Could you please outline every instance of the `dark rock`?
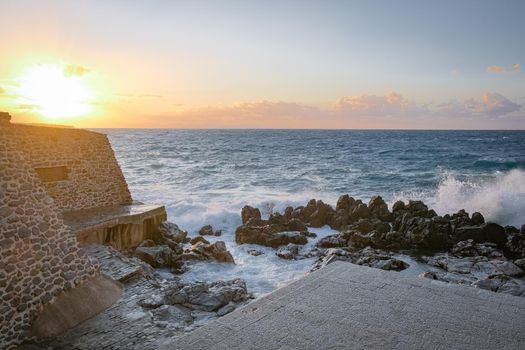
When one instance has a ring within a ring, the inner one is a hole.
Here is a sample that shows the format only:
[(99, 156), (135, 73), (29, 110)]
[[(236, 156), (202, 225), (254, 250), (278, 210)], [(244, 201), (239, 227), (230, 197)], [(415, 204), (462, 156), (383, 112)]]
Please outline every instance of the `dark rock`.
[(474, 212), (471, 219), (474, 225), (481, 225), (485, 223), (485, 220), (482, 214), (478, 212)]
[(324, 237), (317, 242), (317, 246), (321, 248), (333, 248), (346, 246), (346, 240), (343, 239), (340, 234), (335, 234)]
[(261, 214), (259, 209), (249, 206), (244, 206), (242, 209), (241, 213), (242, 223), (245, 224), (251, 219), (261, 220)]
[(210, 244), (210, 242), (203, 237), (202, 236), (198, 236), (191, 239), (189, 243), (193, 245), (197, 244), (197, 243), (201, 242), (205, 244)]
[(258, 250), (252, 249), (251, 249), (247, 251), (247, 253), (253, 256), (259, 256), (264, 254), (264, 253)]
[(192, 246), (190, 250), (185, 252), (183, 256), (184, 260), (215, 260), (219, 262), (234, 263), (234, 259), (230, 252), (226, 248), (226, 244), (222, 241), (218, 241), (211, 244), (202, 242), (198, 242)]
[(153, 267), (169, 267), (174, 265), (178, 265), (177, 261), (180, 259), (180, 255), (176, 254), (169, 246), (165, 245), (157, 246), (153, 246), (154, 242), (149, 240), (140, 245), (135, 249), (135, 256), (141, 260), (147, 263)]
[(180, 304), (191, 309), (207, 311), (216, 311), (230, 303), (239, 303), (247, 300), (249, 296), (247, 290), (245, 282), (241, 279), (233, 279), (235, 280), (211, 282), (199, 282), (182, 285), (177, 285), (171, 286), (166, 290), (164, 298), (164, 303), (170, 305)]
[(180, 229), (176, 224), (168, 222), (163, 222), (159, 224), (159, 225), (153, 235), (153, 239), (157, 245), (168, 245), (172, 249), (178, 253), (183, 249), (180, 244), (188, 242), (187, 233), (186, 231)]
[(525, 296), (525, 282), (521, 280), (513, 279), (511, 277), (503, 275), (495, 275), (493, 276), (489, 276), (481, 280), (474, 283), (474, 287), (475, 286), (479, 288), (512, 295), (517, 296)]
[(239, 244), (257, 244), (276, 248), (277, 247), (291, 243), (298, 244), (307, 244), (307, 238), (301, 232), (293, 231), (288, 232), (286, 231), (282, 231), (284, 227), (278, 225), (250, 226), (244, 225), (236, 228), (236, 242)]
[(461, 241), (471, 239), (475, 241), (480, 243), (485, 242), (489, 242), (496, 243), (500, 247), (504, 246), (507, 241), (507, 235), (503, 227), (497, 224), (493, 223), (488, 223), (478, 226), (469, 226), (459, 227), (454, 230), (453, 236), (456, 241)]
[(214, 235), (214, 231), (211, 225), (204, 225), (199, 231), (199, 235)]
[(294, 244), (288, 244), (287, 246), (279, 248), (279, 249), (276, 253), (277, 256), (283, 259), (289, 260), (293, 260), (296, 259), (299, 253), (299, 246)]
[(386, 203), (384, 201), (380, 196), (375, 196), (370, 199), (370, 200), (368, 204), (368, 208), (371, 215), (383, 221), (390, 220), (391, 218), (391, 214)]

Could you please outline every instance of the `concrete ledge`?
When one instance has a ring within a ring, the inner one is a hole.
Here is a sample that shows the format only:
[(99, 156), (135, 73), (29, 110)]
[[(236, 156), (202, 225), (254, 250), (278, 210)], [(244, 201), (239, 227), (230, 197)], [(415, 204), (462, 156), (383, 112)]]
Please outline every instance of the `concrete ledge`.
[(32, 325), (29, 333), (30, 337), (45, 338), (56, 336), (105, 310), (118, 300), (122, 294), (123, 288), (121, 284), (101, 274), (73, 289), (59, 295), (53, 303), (47, 304)]
[(525, 342), (525, 298), (408, 276), (344, 262), (336, 262), (301, 279), (184, 336), (166, 341), (158, 349), (384, 349), (522, 349)]

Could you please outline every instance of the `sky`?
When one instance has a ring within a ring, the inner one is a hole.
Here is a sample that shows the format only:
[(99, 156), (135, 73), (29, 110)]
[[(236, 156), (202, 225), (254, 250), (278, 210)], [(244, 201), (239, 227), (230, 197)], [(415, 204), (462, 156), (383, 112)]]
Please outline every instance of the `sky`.
[(525, 1), (405, 1), (305, 1), (171, 1), (79, 0), (73, 1), (29, 0), (0, 0), (0, 109), (11, 113), (14, 122), (55, 123), (86, 127), (217, 128), (258, 128), (505, 129), (525, 129), (525, 33)]

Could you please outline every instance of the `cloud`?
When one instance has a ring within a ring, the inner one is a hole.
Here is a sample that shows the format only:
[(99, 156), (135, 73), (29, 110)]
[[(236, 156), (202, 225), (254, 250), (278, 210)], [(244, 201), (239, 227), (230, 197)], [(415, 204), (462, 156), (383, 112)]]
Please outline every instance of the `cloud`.
[(390, 91), (384, 96), (361, 94), (363, 95), (351, 96), (344, 96), (338, 99), (334, 105), (334, 110), (347, 115), (364, 116), (383, 116), (418, 115), (427, 113), (427, 107), (423, 105), (419, 106), (415, 103), (408, 100), (399, 93), (394, 91)]
[(518, 62), (511, 67), (508, 68), (500, 66), (495, 65), (487, 67), (487, 72), (491, 73), (502, 74), (506, 74), (519, 73), (521, 70), (521, 66)]
[[(391, 91), (383, 95), (364, 94), (343, 96), (324, 106), (317, 106), (294, 102), (268, 100), (217, 105), (199, 106), (183, 105), (171, 103), (160, 109), (155, 109), (157, 100), (153, 100), (152, 109), (142, 113), (144, 120), (155, 120), (155, 127), (206, 128), (329, 128), (333, 129), (346, 128), (390, 128), (405, 129), (416, 128), (420, 129), (437, 128), (471, 128), (508, 129), (525, 128), (525, 114), (522, 107), (525, 101), (513, 101), (496, 92), (488, 92), (479, 97), (460, 100), (454, 100), (440, 104), (426, 104), (418, 103), (396, 91)], [(133, 113), (137, 113), (133, 106), (119, 102), (116, 106), (121, 114), (128, 109)]]
[(88, 68), (82, 66), (76, 65), (69, 65), (64, 68), (64, 74), (67, 76), (75, 76), (79, 77), (89, 73), (91, 70)]
[(522, 106), (511, 101), (499, 93), (494, 93), (488, 92), (483, 95), (481, 99), (471, 98), (461, 101), (452, 101), (448, 103), (439, 105), (436, 113), (444, 115), (463, 117), (474, 117), (478, 116), (493, 117), (501, 117), (509, 115), (520, 110)]
[(0, 95), (2, 95), (6, 94), (6, 90), (1, 87), (0, 88)]

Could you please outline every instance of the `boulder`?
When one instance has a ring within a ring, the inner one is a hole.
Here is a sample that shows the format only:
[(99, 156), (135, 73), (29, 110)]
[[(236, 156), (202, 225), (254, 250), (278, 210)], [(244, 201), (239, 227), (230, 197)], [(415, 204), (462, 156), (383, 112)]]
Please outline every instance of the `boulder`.
[(136, 248), (134, 253), (136, 257), (152, 266), (157, 268), (161, 267), (165, 267), (178, 266), (178, 262), (181, 256), (175, 253), (168, 245), (164, 245), (156, 246), (154, 242), (150, 240), (147, 240), (142, 243)]
[(503, 275), (496, 275), (492, 276), (489, 276), (485, 278), (474, 283), (474, 286), (479, 288), (488, 290), (512, 295), (517, 296), (525, 296), (525, 282), (521, 280), (516, 279), (512, 279), (511, 277)]
[(246, 252), (249, 254), (253, 256), (259, 256), (264, 254), (264, 253), (258, 250), (254, 249), (250, 249)]
[(203, 236), (206, 235), (214, 235), (214, 233), (213, 229), (211, 225), (205, 225), (200, 229), (198, 233)]
[(299, 253), (299, 246), (294, 244), (289, 244), (280, 248), (279, 249), (276, 253), (277, 256), (283, 259), (288, 260), (292, 260), (296, 259)]
[(410, 265), (398, 259), (393, 257), (387, 253), (380, 250), (376, 250), (369, 247), (354, 254), (357, 259), (353, 262), (358, 265), (362, 265), (385, 270), (401, 271), (409, 267)]
[(464, 226), (456, 228), (453, 233), (453, 237), (456, 242), (471, 239), (476, 242), (480, 243), (487, 242), (491, 242), (496, 244), (500, 247), (502, 247), (506, 244), (507, 240), (507, 234), (502, 226), (494, 223), (486, 223), (479, 226)]
[(212, 244), (206, 241), (207, 243), (199, 241), (195, 244), (188, 250), (184, 251), (183, 258), (185, 260), (214, 260), (220, 262), (231, 263), (235, 263), (232, 255), (227, 249), (225, 244), (223, 241), (219, 241), (212, 243)]
[(346, 240), (339, 234), (334, 234), (325, 237), (319, 240), (316, 245), (321, 248), (333, 248), (346, 246)]
[(192, 237), (189, 243), (192, 245), (195, 245), (200, 242), (206, 244), (210, 244), (210, 242), (203, 237), (201, 236), (197, 236), (193, 238)]
[(189, 240), (187, 237), (187, 232), (179, 228), (176, 224), (169, 222), (163, 222), (158, 225), (157, 229), (153, 235), (153, 239), (157, 245), (167, 245), (171, 248), (176, 251), (181, 249), (180, 244), (189, 242)]
[(382, 221), (388, 221), (391, 219), (391, 215), (392, 215), (388, 209), (388, 206), (380, 196), (375, 196), (370, 199), (370, 200), (368, 204), (368, 208), (371, 215)]
[(245, 282), (241, 279), (233, 279), (235, 280), (211, 282), (199, 282), (182, 285), (177, 285), (171, 286), (165, 291), (164, 304), (173, 305), (179, 304), (190, 309), (208, 311), (216, 311), (230, 303), (239, 303), (247, 300), (249, 296), (247, 290)]
[(241, 226), (236, 229), (236, 242), (239, 244), (257, 244), (276, 248), (280, 246), (289, 244), (290, 243), (303, 245), (307, 243), (307, 238), (301, 232), (295, 231), (280, 231), (284, 229), (283, 225), (275, 225), (255, 226), (251, 226), (245, 225)]
[(261, 213), (259, 209), (247, 205), (242, 208), (241, 213), (242, 223), (245, 224), (250, 220), (252, 219), (261, 220)]

